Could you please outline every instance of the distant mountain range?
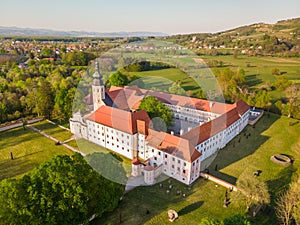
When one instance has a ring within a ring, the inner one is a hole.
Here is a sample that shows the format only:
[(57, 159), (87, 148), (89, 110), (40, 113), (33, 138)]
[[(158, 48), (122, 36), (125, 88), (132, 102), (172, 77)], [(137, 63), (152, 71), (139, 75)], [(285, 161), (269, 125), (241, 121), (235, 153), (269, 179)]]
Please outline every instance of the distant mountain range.
[(145, 31), (129, 32), (108, 32), (110, 33), (102, 32), (98, 32), (76, 31), (62, 31), (47, 29), (30, 28), (8, 27), (0, 26), (0, 36), (50, 36), (55, 37), (59, 36), (64, 37), (144, 37), (153, 36), (158, 37), (167, 36), (169, 35), (164, 33), (158, 32), (149, 32)]

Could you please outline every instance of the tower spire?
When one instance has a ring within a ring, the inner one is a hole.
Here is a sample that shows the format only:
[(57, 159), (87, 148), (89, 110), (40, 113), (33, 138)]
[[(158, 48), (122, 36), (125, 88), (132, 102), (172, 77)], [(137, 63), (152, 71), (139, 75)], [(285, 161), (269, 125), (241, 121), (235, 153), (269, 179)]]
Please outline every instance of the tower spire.
[(100, 106), (104, 104), (103, 100), (105, 99), (105, 88), (103, 83), (102, 76), (99, 71), (99, 65), (97, 61), (95, 61), (95, 71), (92, 77), (93, 77), (92, 88), (93, 100), (94, 110), (97, 110)]

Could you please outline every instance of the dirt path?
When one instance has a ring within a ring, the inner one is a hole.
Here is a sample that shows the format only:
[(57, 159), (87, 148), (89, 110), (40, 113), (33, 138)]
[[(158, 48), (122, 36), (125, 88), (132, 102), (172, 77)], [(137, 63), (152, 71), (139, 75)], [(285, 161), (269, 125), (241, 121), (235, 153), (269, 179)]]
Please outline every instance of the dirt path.
[[(66, 140), (65, 142), (61, 142), (57, 139), (51, 136), (36, 128), (30, 125), (27, 125), (25, 126), (32, 130), (39, 133), (44, 136), (53, 141), (56, 143), (61, 143), (59, 144), (65, 147), (74, 152), (80, 153), (82, 156), (86, 156), (86, 154), (66, 144)], [(67, 141), (71, 141), (69, 140), (71, 139), (67, 140)]]

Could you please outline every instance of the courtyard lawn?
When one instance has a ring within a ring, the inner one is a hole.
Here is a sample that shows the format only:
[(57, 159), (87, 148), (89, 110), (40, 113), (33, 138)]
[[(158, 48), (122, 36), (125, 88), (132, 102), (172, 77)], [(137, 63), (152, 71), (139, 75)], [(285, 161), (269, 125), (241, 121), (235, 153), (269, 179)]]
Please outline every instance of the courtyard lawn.
[[(240, 175), (246, 170), (253, 173), (257, 170), (261, 170), (260, 178), (266, 181), (271, 195), (271, 207), (275, 206), (275, 199), (279, 192), (283, 190), (295, 175), (299, 174), (300, 164), (300, 121), (285, 117), (280, 117), (274, 114), (270, 114), (270, 116), (264, 115), (253, 128), (252, 126), (247, 126), (246, 130), (228, 144), (226, 148), (220, 151), (215, 160), (209, 169), (210, 173), (230, 182), (234, 183)], [(243, 196), (238, 193), (231, 192), (229, 196), (231, 202), (228, 208), (223, 208), (223, 204), (225, 188), (216, 185), (212, 182), (204, 180), (200, 178), (190, 187), (173, 180), (174, 188), (169, 195), (165, 193), (168, 185), (167, 181), (163, 181), (164, 187), (160, 189), (159, 184), (147, 187), (139, 187), (127, 193), (118, 208), (111, 213), (106, 214), (92, 222), (93, 225), (112, 224), (118, 224), (121, 212), (122, 224), (152, 224), (169, 224), (167, 214), (168, 209), (175, 209), (179, 214), (179, 219), (172, 223), (182, 225), (197, 224), (202, 218), (206, 217), (222, 219), (238, 214), (243, 214), (245, 211), (245, 204), (243, 200)], [(256, 218), (251, 218), (253, 224), (261, 225), (277, 224), (275, 212), (268, 206), (264, 211), (260, 212)], [(294, 160), (293, 166), (288, 167), (282, 167), (270, 161), (270, 157), (278, 153), (290, 155)], [(181, 190), (188, 195), (186, 198), (176, 195), (176, 190)], [(214, 171), (216, 163), (220, 171)], [(247, 139), (243, 133), (251, 134)], [(145, 214), (147, 210), (151, 211), (149, 215)]]
[[(26, 127), (24, 131), (22, 127), (2, 132), (0, 132), (0, 180), (7, 178), (17, 178), (22, 176), (36, 167), (41, 163), (50, 159), (55, 155), (64, 154), (70, 155), (74, 154), (63, 146), (56, 146), (54, 142), (36, 132)], [(10, 156), (10, 152), (12, 152), (15, 160), (11, 160)]]
[(57, 139), (62, 142), (67, 140), (71, 138), (73, 135), (70, 131), (63, 129), (60, 127), (54, 124), (52, 124), (45, 120), (38, 122), (32, 125), (33, 126), (38, 129), (51, 136)]

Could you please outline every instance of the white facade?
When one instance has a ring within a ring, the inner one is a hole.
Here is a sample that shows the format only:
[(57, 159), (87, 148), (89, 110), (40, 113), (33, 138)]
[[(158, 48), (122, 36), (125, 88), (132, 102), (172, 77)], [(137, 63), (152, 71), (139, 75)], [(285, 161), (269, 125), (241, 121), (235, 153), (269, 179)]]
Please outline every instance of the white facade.
[[(156, 146), (152, 146), (147, 140), (147, 132), (139, 133), (137, 130), (131, 133), (124, 132), (117, 128), (117, 125), (111, 126), (102, 124), (97, 122), (87, 115), (83, 116), (79, 113), (74, 114), (70, 121), (70, 131), (80, 138), (84, 138), (92, 142), (117, 153), (127, 158), (132, 159), (139, 158), (146, 163), (136, 163), (132, 164), (132, 176), (138, 176), (143, 175), (145, 183), (150, 185), (154, 183), (156, 178), (163, 173), (179, 181), (188, 185), (197, 180), (200, 175), (201, 162), (205, 159), (216, 153), (243, 130), (248, 123), (249, 115), (249, 110), (244, 110), (242, 115), (235, 115), (237, 119), (223, 129), (192, 147), (197, 151), (196, 157), (190, 155), (189, 161), (183, 157), (184, 154), (177, 154), (165, 150)], [(164, 104), (172, 110), (174, 117), (182, 120), (199, 124), (199, 126), (222, 116), (216, 113), (203, 111), (192, 108), (184, 107), (177, 105)], [(96, 73), (92, 86), (94, 111), (104, 104), (105, 92), (103, 83), (98, 80), (102, 76)], [(193, 140), (184, 139), (189, 143)], [(190, 146), (186, 146), (188, 152)], [(184, 135), (179, 137), (176, 138), (184, 138)]]

